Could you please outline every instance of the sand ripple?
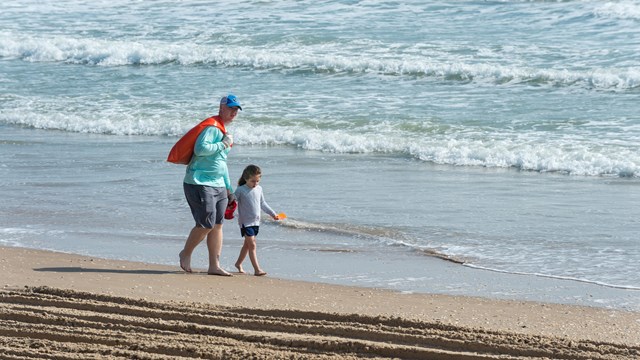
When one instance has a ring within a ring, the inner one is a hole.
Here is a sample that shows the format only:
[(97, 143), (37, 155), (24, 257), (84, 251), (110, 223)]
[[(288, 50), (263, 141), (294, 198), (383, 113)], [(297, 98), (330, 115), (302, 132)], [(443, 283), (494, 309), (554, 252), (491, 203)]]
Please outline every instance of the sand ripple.
[(17, 291), (0, 291), (0, 359), (175, 359), (186, 358), (221, 359), (351, 359), (361, 358), (380, 359), (396, 358), (417, 359), (630, 359), (640, 357), (640, 347), (617, 344), (497, 332), (395, 318), (358, 315), (346, 315), (288, 310), (265, 310), (225, 307), (196, 303), (158, 302), (41, 287)]

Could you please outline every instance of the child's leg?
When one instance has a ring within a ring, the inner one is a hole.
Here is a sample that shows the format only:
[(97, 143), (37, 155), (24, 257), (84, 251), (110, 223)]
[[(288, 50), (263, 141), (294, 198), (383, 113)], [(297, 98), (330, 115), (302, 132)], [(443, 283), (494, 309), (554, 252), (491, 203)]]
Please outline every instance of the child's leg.
[(245, 240), (239, 254), (239, 256), (235, 264), (235, 266), (241, 274), (246, 272), (243, 270), (242, 263), (246, 257), (248, 253), (247, 241), (247, 237), (245, 235)]
[(245, 239), (245, 243), (247, 247), (247, 251), (251, 262), (254, 269), (254, 274), (257, 276), (261, 276), (266, 275), (266, 272), (262, 271), (259, 264), (257, 257), (257, 253), (256, 236), (246, 236)]

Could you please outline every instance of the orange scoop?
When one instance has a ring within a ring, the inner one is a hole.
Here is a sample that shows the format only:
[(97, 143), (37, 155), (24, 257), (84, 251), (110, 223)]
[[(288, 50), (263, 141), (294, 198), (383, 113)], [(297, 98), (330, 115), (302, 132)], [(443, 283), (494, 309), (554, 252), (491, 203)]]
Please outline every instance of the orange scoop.
[(279, 220), (282, 220), (287, 218), (287, 215), (286, 214), (281, 212), (282, 213), (277, 214), (277, 215), (279, 218)]

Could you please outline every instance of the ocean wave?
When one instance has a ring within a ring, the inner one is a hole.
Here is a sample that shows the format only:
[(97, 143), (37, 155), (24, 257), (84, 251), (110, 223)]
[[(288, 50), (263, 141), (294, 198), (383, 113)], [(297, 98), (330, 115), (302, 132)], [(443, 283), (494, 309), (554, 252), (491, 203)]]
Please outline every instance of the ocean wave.
[(386, 76), (399, 76), (417, 78), (434, 78), (450, 81), (470, 81), (517, 85), (522, 84), (561, 86), (579, 85), (587, 88), (623, 90), (640, 88), (640, 70), (636, 67), (595, 68), (584, 70), (571, 70), (570, 64), (563, 68), (540, 68), (499, 64), (504, 61), (493, 60), (489, 64), (470, 59), (459, 59), (455, 56), (447, 56), (447, 52), (440, 52), (437, 57), (421, 54), (390, 53), (383, 56), (375, 52), (368, 52), (359, 45), (351, 50), (345, 50), (345, 44), (334, 44), (330, 46), (296, 46), (293, 52), (289, 44), (263, 48), (209, 44), (172, 44), (154, 40), (125, 41), (67, 37), (63, 36), (41, 37), (14, 34), (10, 32), (0, 32), (0, 59), (19, 59), (30, 62), (60, 62), (70, 64), (101, 66), (128, 66), (177, 64), (185, 66), (206, 65), (233, 67), (246, 67), (259, 70), (323, 73), (374, 74)]
[(141, 135), (152, 136), (165, 135), (174, 136), (184, 134), (188, 129), (175, 122), (164, 121), (164, 115), (160, 114), (150, 117), (142, 117), (135, 113), (111, 115), (107, 114), (97, 114), (97, 116), (89, 116), (79, 113), (69, 113), (59, 112), (46, 114), (29, 111), (13, 110), (0, 115), (0, 123), (23, 126), (32, 128), (50, 130), (58, 130), (79, 133), (114, 135)]
[(594, 14), (599, 17), (610, 18), (623, 19), (627, 19), (640, 20), (640, 4), (636, 1), (620, 1), (616, 2), (608, 2), (601, 4), (594, 10)]
[(404, 238), (404, 233), (389, 228), (365, 226), (360, 226), (352, 224), (341, 224), (333, 223), (329, 224), (325, 223), (316, 223), (299, 220), (295, 220), (291, 218), (288, 218), (284, 221), (272, 221), (281, 226), (300, 230), (338, 234), (336, 235), (356, 236), (365, 237), (373, 239), (389, 244), (390, 240), (392, 244), (396, 244), (393, 239), (399, 239)]
[(524, 141), (511, 137), (507, 134), (473, 134), (463, 135), (452, 133), (436, 135), (426, 137), (413, 134), (397, 132), (379, 133), (375, 134), (364, 131), (353, 132), (347, 134), (340, 130), (303, 129), (272, 126), (259, 126), (243, 124), (236, 126), (234, 133), (238, 144), (255, 145), (289, 145), (304, 149), (333, 153), (377, 153), (403, 155), (419, 160), (436, 164), (460, 166), (477, 166), (491, 168), (515, 168), (520, 170), (574, 175), (593, 176), (640, 177), (640, 155), (630, 146), (604, 146), (592, 143), (587, 138), (577, 144), (575, 139), (565, 141), (541, 138)]
[[(341, 154), (385, 154), (407, 157), (434, 164), (460, 166), (476, 166), (490, 168), (514, 168), (518, 170), (586, 176), (640, 177), (640, 156), (634, 147), (622, 141), (603, 146), (602, 139), (586, 135), (582, 138), (556, 139), (530, 134), (512, 134), (502, 131), (494, 133), (476, 133), (453, 129), (443, 133), (437, 129), (430, 135), (392, 128), (372, 130), (368, 124), (346, 132), (342, 129), (318, 128), (314, 126), (257, 124), (248, 120), (232, 126), (237, 145), (291, 146), (307, 150)], [(42, 129), (59, 130), (74, 132), (117, 135), (178, 136), (185, 133), (193, 124), (183, 124), (165, 119), (166, 114), (158, 115), (158, 118), (145, 118), (132, 113), (114, 118), (101, 114), (94, 114), (94, 118), (77, 114), (46, 115), (19, 111), (0, 115), (0, 123), (24, 126)]]

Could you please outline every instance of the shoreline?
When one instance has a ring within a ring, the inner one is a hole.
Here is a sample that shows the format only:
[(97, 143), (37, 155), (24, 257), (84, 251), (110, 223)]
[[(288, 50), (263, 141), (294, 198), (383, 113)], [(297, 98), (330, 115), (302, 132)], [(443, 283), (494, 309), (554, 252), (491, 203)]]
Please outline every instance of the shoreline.
[[(230, 320), (228, 313), (239, 312), (244, 314), (242, 317), (263, 316), (266, 318), (259, 321), (294, 322), (298, 324), (289, 330), (278, 329), (292, 337), (291, 341), (317, 344), (331, 337), (346, 337), (351, 342), (374, 342), (378, 338), (387, 345), (369, 344), (356, 351), (336, 340), (340, 345), (316, 348), (313, 353), (302, 356), (296, 346), (289, 350), (301, 357), (331, 354), (331, 357), (376, 356), (383, 358), (397, 350), (408, 357), (423, 356), (418, 354), (439, 354), (440, 358), (468, 358), (446, 353), (459, 347), (465, 353), (481, 353), (491, 358), (497, 354), (529, 358), (551, 356), (541, 349), (548, 347), (552, 352), (567, 353), (562, 358), (623, 359), (640, 355), (640, 312), (603, 309), (575, 305), (546, 304), (528, 301), (496, 300), (466, 296), (407, 294), (386, 290), (287, 280), (238, 274), (230, 278), (210, 276), (204, 273), (185, 274), (178, 267), (112, 260), (23, 248), (0, 247), (0, 265), (2, 270), (2, 310), (12, 320), (3, 320), (0, 333), (3, 347), (19, 338), (21, 343), (31, 344), (44, 336), (36, 325), (38, 320), (30, 320), (19, 326), (21, 334), (11, 334), (12, 323), (24, 311), (35, 313), (35, 318), (51, 319), (49, 311), (60, 316), (70, 316), (76, 306), (66, 304), (103, 301), (126, 307), (129, 301), (137, 307), (159, 309), (170, 306), (182, 306), (181, 311), (203, 307), (208, 312), (221, 311), (222, 323), (228, 323), (229, 327), (219, 325), (226, 331), (248, 331), (241, 320)], [(392, 338), (405, 336), (396, 332), (407, 326), (447, 332), (447, 335), (423, 334), (425, 338), (410, 346), (392, 340), (375, 326), (366, 333), (359, 333), (360, 339), (349, 338), (352, 330), (369, 323), (399, 328), (384, 330), (395, 334)], [(309, 321), (335, 321), (328, 326), (328, 334), (307, 334), (310, 339), (294, 341), (296, 328)], [(40, 310), (17, 309), (21, 306), (43, 306), (55, 298), (62, 304)], [(252, 350), (266, 358), (275, 355), (269, 351), (284, 351), (274, 342), (276, 350), (258, 347)], [(449, 343), (457, 337), (467, 338), (465, 345)], [(436, 337), (449, 339), (440, 345), (430, 346)], [(247, 353), (219, 355), (240, 359)], [(279, 337), (273, 333), (259, 335), (267, 338)], [(113, 305), (95, 305), (99, 309)], [(82, 340), (70, 340), (86, 346)], [(58, 339), (46, 339), (55, 343), (62, 341)], [(488, 341), (487, 333), (496, 338)], [(529, 349), (532, 341), (536, 350)]]
[[(581, 305), (635, 311), (640, 311), (640, 291), (624, 287), (640, 285), (634, 261), (633, 242), (634, 226), (635, 212), (606, 213), (608, 229), (593, 229), (629, 239), (621, 242), (571, 240), (558, 234), (572, 233), (579, 237), (584, 225), (600, 223), (597, 218), (579, 214), (601, 214), (611, 201), (626, 209), (628, 186), (602, 184), (600, 180), (573, 179), (548, 173), (543, 176), (507, 171), (419, 164), (385, 155), (326, 154), (284, 147), (238, 146), (229, 166), (237, 171), (250, 162), (265, 165), (269, 175), (263, 180), (271, 205), (288, 213), (291, 227), (282, 221), (275, 226), (265, 221), (258, 248), (266, 272), (286, 279), (388, 289), (410, 293), (446, 294)], [(32, 157), (45, 165), (34, 168), (16, 158), (7, 159), (7, 183), (25, 188), (24, 193), (14, 191), (14, 186), (6, 186), (1, 193), (4, 200), (2, 244), (173, 266), (193, 222), (180, 185), (185, 171), (161, 160), (174, 141), (167, 138), (132, 137), (128, 138), (26, 129), (6, 126), (6, 153)], [(224, 225), (223, 268), (232, 267), (243, 241), (234, 222)], [(387, 193), (383, 184), (396, 183), (423, 184), (413, 201), (395, 201), (404, 198), (402, 187)], [(127, 171), (131, 152), (140, 154), (146, 165), (134, 175)], [(428, 248), (469, 262), (462, 264), (423, 254)], [(204, 250), (192, 258), (194, 268), (208, 266)], [(69, 161), (77, 151), (87, 151), (91, 160)], [(74, 175), (79, 167), (93, 169), (80, 179)], [(562, 204), (562, 210), (547, 214), (548, 204)], [(484, 194), (470, 206), (460, 199), (473, 199), (470, 194)], [(520, 207), (513, 197), (530, 199), (528, 207)], [(33, 146), (23, 146), (23, 138), (34, 139)], [(66, 214), (65, 222), (50, 214)], [(143, 227), (139, 223), (139, 217), (150, 219)], [(370, 181), (378, 171), (383, 180)], [(567, 216), (562, 224), (550, 219)], [(588, 193), (599, 197), (579, 200)], [(154, 199), (153, 207), (140, 199)], [(596, 283), (624, 285), (613, 288)], [(313, 180), (304, 187), (291, 186)], [(385, 194), (381, 200), (369, 193)], [(604, 256), (592, 257), (601, 248)], [(568, 276), (590, 281), (566, 280)], [(45, 159), (42, 154), (52, 154), (55, 158)], [(87, 229), (87, 220), (96, 225)], [(233, 180), (240, 175), (232, 170)], [(411, 211), (418, 216), (404, 216)], [(316, 174), (310, 179), (307, 170)], [(306, 188), (319, 190), (307, 193)]]

